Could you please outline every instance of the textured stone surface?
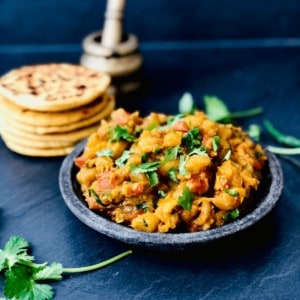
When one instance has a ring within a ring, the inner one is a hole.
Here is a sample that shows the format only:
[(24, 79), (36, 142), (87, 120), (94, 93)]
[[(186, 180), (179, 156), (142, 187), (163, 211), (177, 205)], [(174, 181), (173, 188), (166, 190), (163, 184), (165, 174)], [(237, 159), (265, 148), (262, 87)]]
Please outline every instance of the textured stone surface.
[[(0, 246), (12, 235), (21, 235), (31, 242), (37, 262), (59, 261), (67, 267), (88, 265), (103, 260), (128, 249), (134, 250), (132, 255), (99, 271), (67, 277), (62, 281), (53, 284), (57, 299), (96, 299), (269, 299), (300, 299), (300, 196), (299, 189), (300, 183), (299, 168), (280, 158), (285, 180), (282, 195), (272, 212), (252, 226), (234, 235), (182, 252), (161, 252), (128, 245), (99, 233), (82, 223), (66, 206), (60, 192), (58, 179), (62, 158), (45, 159), (22, 157), (7, 150), (0, 139), (0, 165), (1, 169), (0, 190)], [(177, 113), (177, 101), (185, 90), (191, 91), (199, 107), (203, 106), (201, 97), (205, 94), (215, 94), (225, 100), (233, 111), (262, 105), (265, 109), (263, 115), (244, 120), (242, 124), (245, 128), (251, 123), (261, 124), (264, 118), (270, 119), (275, 125), (293, 135), (299, 135), (300, 129), (299, 115), (300, 107), (299, 96), (300, 48), (290, 48), (190, 49), (182, 47), (171, 51), (164, 49), (143, 50), (145, 61), (144, 71), (145, 89), (143, 93), (118, 100), (118, 104), (131, 110), (140, 109), (144, 115), (152, 110)], [(79, 52), (18, 53), (0, 53), (1, 71), (16, 65), (40, 61), (67, 61), (74, 62), (81, 56)], [(273, 143), (265, 133), (262, 142)], [(1, 291), (4, 283), (1, 276), (0, 283)], [(193, 63), (187, 64), (187, 59), (191, 59)]]

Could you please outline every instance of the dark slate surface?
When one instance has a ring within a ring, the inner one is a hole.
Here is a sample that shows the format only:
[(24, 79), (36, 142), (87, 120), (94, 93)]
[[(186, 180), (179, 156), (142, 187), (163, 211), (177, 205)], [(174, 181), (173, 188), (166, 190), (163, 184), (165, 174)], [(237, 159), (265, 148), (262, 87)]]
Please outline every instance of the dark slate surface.
[[(58, 175), (63, 158), (30, 158), (11, 153), (0, 140), (0, 165), (1, 169), (0, 190), (0, 246), (12, 235), (21, 235), (33, 244), (33, 252), (38, 262), (57, 261), (68, 267), (88, 265), (103, 260), (128, 249), (134, 250), (132, 255), (104, 269), (81, 275), (73, 275), (53, 284), (57, 299), (300, 299), (300, 189), (299, 168), (280, 158), (285, 179), (283, 193), (277, 205), (269, 215), (254, 226), (238, 234), (189, 252), (177, 253), (160, 253), (126, 245), (98, 233), (80, 222), (65, 205), (59, 190)], [(215, 48), (199, 46), (174, 48), (141, 47), (145, 61), (143, 73), (145, 89), (137, 95), (117, 99), (119, 104), (130, 110), (140, 109), (143, 114), (156, 110), (168, 113), (177, 113), (177, 102), (184, 91), (191, 91), (196, 99), (198, 106), (202, 107), (202, 95), (214, 94), (224, 99), (232, 110), (246, 109), (256, 106), (264, 106), (264, 115), (246, 120), (241, 124), (246, 127), (251, 122), (261, 123), (264, 117), (270, 119), (274, 125), (291, 134), (299, 136), (300, 128), (299, 116), (300, 106), (300, 48), (290, 47)], [(77, 62), (80, 55), (80, 48), (66, 52), (45, 51), (33, 53), (0, 53), (0, 73), (15, 66), (37, 62), (56, 61)], [(270, 139), (264, 134), (263, 143), (271, 143)], [(0, 282), (1, 291), (3, 286), (3, 276)]]

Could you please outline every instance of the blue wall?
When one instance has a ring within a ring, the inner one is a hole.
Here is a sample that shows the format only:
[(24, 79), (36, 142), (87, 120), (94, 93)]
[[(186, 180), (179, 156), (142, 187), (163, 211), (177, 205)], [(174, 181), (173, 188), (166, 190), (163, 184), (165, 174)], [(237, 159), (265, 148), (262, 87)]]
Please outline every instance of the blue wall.
[[(125, 28), (127, 32), (135, 33), (141, 42), (146, 41), (177, 40), (202, 40), (223, 39), (268, 38), (300, 37), (300, 1), (284, 0), (181, 0), (127, 0), (125, 20)], [(69, 0), (0, 0), (0, 45), (29, 44), (79, 44), (85, 36), (91, 32), (101, 29), (103, 24), (103, 17), (106, 4), (106, 0), (83, 0), (79, 1)]]

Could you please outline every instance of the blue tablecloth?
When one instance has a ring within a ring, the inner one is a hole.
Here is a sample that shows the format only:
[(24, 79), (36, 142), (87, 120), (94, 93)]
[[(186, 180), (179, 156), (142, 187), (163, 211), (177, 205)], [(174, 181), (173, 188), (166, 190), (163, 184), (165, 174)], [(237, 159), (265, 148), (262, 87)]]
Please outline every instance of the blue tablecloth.
[[(81, 223), (67, 208), (60, 193), (58, 181), (59, 171), (63, 158), (33, 158), (21, 156), (8, 150), (0, 139), (0, 166), (1, 170), (0, 189), (0, 242), (1, 248), (11, 235), (21, 235), (32, 243), (34, 256), (38, 262), (57, 261), (68, 267), (92, 264), (110, 257), (128, 249), (134, 250), (132, 255), (104, 269), (84, 274), (68, 276), (62, 281), (53, 284), (57, 299), (300, 299), (300, 183), (299, 168), (280, 158), (285, 179), (283, 192), (276, 207), (268, 216), (251, 228), (216, 243), (208, 244), (188, 253), (161, 253), (133, 247), (108, 238)], [(198, 107), (203, 108), (202, 98), (205, 94), (216, 95), (225, 101), (232, 111), (262, 106), (264, 110), (263, 115), (246, 119), (241, 124), (245, 129), (251, 123), (261, 124), (266, 117), (277, 127), (290, 134), (300, 136), (300, 47), (250, 45), (246, 47), (201, 45), (191, 43), (185, 46), (175, 47), (168, 44), (164, 47), (142, 46), (141, 51), (144, 58), (143, 75), (143, 89), (139, 93), (118, 98), (116, 104), (131, 111), (139, 110), (144, 114), (154, 111), (176, 114), (178, 100), (185, 91), (192, 92)], [(0, 53), (1, 73), (21, 65), (52, 61), (79, 62), (80, 46), (61, 51), (42, 49), (23, 51), (4, 51)], [(275, 143), (264, 133), (261, 140), (265, 145)], [(0, 289), (4, 285), (1, 276)]]

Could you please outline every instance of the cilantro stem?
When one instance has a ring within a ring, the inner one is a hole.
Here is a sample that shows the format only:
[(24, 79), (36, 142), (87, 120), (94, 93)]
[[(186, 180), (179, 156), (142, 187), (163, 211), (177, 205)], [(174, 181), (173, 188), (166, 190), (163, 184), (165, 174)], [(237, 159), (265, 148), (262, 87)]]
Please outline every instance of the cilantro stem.
[(234, 118), (240, 118), (247, 117), (260, 114), (263, 112), (263, 108), (261, 107), (257, 107), (255, 108), (243, 111), (232, 112), (231, 111), (227, 117)]
[(132, 250), (128, 250), (128, 251), (122, 253), (104, 261), (96, 264), (84, 267), (72, 268), (63, 268), (63, 273), (67, 273), (70, 274), (75, 273), (86, 272), (94, 270), (99, 269), (117, 261), (131, 254), (132, 252)]
[(277, 147), (273, 146), (268, 146), (267, 149), (272, 152), (276, 154), (289, 155), (299, 155), (300, 153), (300, 147), (294, 148)]

